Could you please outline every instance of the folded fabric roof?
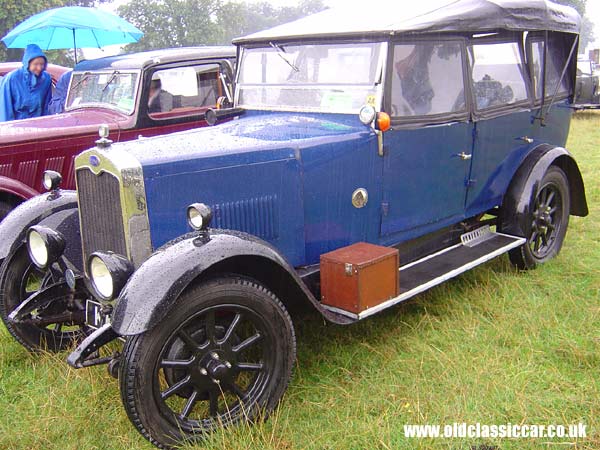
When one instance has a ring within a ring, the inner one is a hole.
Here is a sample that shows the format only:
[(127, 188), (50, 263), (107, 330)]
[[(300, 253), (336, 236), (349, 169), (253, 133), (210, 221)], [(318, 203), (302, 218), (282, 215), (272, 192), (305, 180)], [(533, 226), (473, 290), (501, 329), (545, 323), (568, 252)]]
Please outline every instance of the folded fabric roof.
[(315, 37), (353, 37), (413, 33), (450, 32), (489, 32), (499, 30), (531, 31), (544, 30), (579, 33), (581, 18), (573, 8), (557, 4), (547, 0), (420, 0), (413, 2), (397, 1), (366, 2), (359, 8), (346, 7), (332, 8), (289, 23), (233, 40), (234, 44), (286, 39), (297, 39)]

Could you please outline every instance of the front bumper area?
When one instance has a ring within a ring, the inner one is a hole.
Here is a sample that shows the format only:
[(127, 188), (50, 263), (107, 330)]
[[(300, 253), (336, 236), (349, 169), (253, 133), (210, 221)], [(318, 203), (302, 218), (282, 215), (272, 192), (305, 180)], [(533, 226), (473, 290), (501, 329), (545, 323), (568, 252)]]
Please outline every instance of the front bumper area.
[(99, 357), (96, 352), (103, 346), (120, 337), (113, 329), (110, 323), (107, 323), (85, 338), (67, 358), (67, 363), (74, 368), (78, 369), (95, 365), (104, 364), (108, 363), (118, 356), (114, 355), (103, 357)]

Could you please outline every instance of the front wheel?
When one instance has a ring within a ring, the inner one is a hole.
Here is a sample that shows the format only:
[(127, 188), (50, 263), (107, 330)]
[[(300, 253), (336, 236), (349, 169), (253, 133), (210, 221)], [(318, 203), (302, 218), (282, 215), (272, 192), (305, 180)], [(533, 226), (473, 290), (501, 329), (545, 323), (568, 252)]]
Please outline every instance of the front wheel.
[(119, 372), (120, 386), (122, 401), (130, 419), (142, 435), (157, 446), (169, 448), (182, 442), (196, 439), (220, 426), (227, 426), (243, 420), (255, 420), (276, 407), (288, 384), (295, 357), (295, 335), (290, 317), (282, 304), (274, 294), (253, 280), (239, 277), (224, 277), (193, 286), (184, 292), (162, 322), (147, 332), (127, 339)]
[[(31, 262), (26, 247), (22, 246), (11, 258), (3, 263), (3, 269), (0, 275), (0, 316), (12, 336), (27, 349), (33, 352), (44, 350), (55, 352), (67, 349), (80, 339), (84, 335), (83, 326), (83, 316), (81, 311), (73, 306), (73, 299), (59, 297), (52, 300), (46, 307), (38, 309), (22, 322), (13, 324), (8, 318), (9, 314), (31, 295), (37, 291), (56, 282), (52, 271), (48, 269), (44, 270), (38, 268)], [(80, 304), (85, 299), (79, 299)]]
[(521, 224), (521, 228), (529, 231), (526, 244), (509, 252), (509, 257), (512, 263), (522, 270), (532, 269), (554, 257), (558, 254), (562, 246), (568, 226), (570, 211), (570, 195), (567, 177), (561, 169), (555, 166), (551, 166), (542, 178), (529, 206), (529, 214), (522, 220), (530, 222)]

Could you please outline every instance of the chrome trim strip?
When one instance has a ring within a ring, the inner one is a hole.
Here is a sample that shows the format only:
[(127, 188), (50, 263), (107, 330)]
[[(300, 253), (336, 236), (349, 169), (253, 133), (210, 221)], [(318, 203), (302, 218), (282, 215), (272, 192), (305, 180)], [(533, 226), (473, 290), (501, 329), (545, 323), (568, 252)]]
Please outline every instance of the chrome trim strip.
[[(141, 165), (132, 155), (124, 151), (109, 147), (105, 149), (95, 148), (85, 151), (77, 156), (75, 160), (75, 171), (86, 168), (96, 175), (105, 172), (115, 177), (119, 181), (123, 223), (125, 234), (127, 253), (126, 257), (131, 260), (136, 269), (152, 254), (152, 248), (143, 173)], [(91, 156), (99, 158), (99, 165), (93, 166), (90, 161)], [(80, 222), (82, 224), (81, 212), (79, 208)], [(83, 233), (82, 235), (82, 248), (83, 246)], [(86, 253), (83, 247), (84, 256)], [(77, 184), (77, 176), (75, 178)]]
[[(324, 308), (357, 320), (361, 320), (387, 308), (393, 306), (448, 280), (455, 277), (512, 249), (520, 246), (527, 242), (525, 238), (512, 236), (500, 233), (495, 234), (509, 237), (515, 239), (515, 241), (490, 253), (472, 261), (464, 265), (413, 289), (378, 305), (367, 309), (358, 314), (353, 313), (333, 307), (327, 305), (323, 305)], [(418, 261), (417, 260), (416, 264), (420, 263), (432, 258), (435, 255), (430, 255)], [(454, 246), (435, 254), (436, 256), (458, 246)], [(411, 265), (406, 265), (401, 270), (406, 268)]]

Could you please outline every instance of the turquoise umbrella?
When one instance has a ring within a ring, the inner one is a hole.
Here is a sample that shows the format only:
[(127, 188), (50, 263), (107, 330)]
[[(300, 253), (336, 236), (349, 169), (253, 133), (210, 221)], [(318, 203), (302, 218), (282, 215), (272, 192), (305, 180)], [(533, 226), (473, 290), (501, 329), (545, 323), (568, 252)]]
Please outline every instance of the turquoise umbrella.
[(136, 42), (144, 35), (139, 29), (120, 17), (112, 13), (94, 8), (84, 7), (62, 7), (44, 11), (29, 18), (16, 27), (1, 39), (8, 48), (24, 48), (30, 44), (36, 44), (43, 49), (47, 50), (54, 49), (102, 47), (117, 44), (124, 44)]

